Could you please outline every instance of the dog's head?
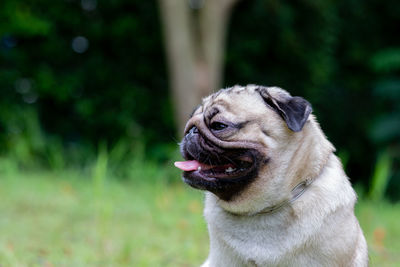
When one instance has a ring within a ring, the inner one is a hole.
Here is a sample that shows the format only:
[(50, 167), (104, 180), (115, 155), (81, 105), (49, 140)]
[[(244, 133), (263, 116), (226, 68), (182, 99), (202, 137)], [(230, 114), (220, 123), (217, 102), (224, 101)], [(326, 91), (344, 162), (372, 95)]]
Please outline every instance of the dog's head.
[[(304, 130), (313, 119), (310, 115), (312, 109), (310, 103), (300, 97), (292, 97), (288, 92), (276, 87), (266, 87), (250, 85), (245, 87), (237, 86), (221, 90), (214, 94), (204, 99), (201, 105), (195, 109), (185, 128), (185, 135), (181, 144), (181, 153), (186, 161), (176, 163), (177, 167), (183, 170), (183, 180), (192, 187), (212, 192), (217, 197), (225, 208), (232, 211), (247, 211), (259, 209), (261, 205), (273, 204), (290, 194), (290, 188), (299, 180), (309, 178), (305, 177), (313, 174), (301, 168), (315, 168), (314, 163), (300, 165), (306, 161), (316, 160), (311, 154), (315, 152), (314, 146), (326, 140), (323, 135)], [(313, 136), (318, 138), (313, 141)]]

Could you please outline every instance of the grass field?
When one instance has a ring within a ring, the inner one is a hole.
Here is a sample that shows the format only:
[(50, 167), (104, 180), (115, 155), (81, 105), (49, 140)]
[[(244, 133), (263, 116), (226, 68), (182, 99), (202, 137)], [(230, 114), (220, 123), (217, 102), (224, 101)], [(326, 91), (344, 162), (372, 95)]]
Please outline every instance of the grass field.
[[(179, 182), (179, 177), (173, 182), (168, 184), (161, 181), (137, 181), (123, 182), (89, 173), (72, 171), (48, 172), (39, 171), (35, 173), (3, 172), (0, 177), (0, 266), (161, 266), (199, 266), (208, 253), (208, 239), (206, 226), (202, 217), (203, 199), (202, 193), (191, 189)], [(384, 202), (374, 203), (361, 200), (357, 206), (357, 214), (368, 240), (371, 260), (371, 266), (400, 266), (400, 205), (394, 205)]]

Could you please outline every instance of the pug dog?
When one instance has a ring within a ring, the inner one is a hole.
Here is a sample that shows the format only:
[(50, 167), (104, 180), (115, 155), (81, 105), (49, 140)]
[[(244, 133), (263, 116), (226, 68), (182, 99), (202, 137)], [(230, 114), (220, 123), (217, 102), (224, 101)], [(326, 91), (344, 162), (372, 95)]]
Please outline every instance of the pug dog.
[(338, 158), (334, 155), (335, 149), (325, 136), (313, 115), (310, 103), (301, 97), (294, 97), (281, 88), (249, 85), (223, 89), (203, 99), (202, 104), (196, 108), (187, 123), (180, 148), (184, 161), (176, 162), (175, 166), (183, 170), (183, 181), (194, 188), (206, 191), (204, 215), (208, 225), (210, 240), (210, 250), (208, 258), (202, 266), (222, 267), (247, 266), (368, 266), (367, 244), (354, 212), (356, 196)]

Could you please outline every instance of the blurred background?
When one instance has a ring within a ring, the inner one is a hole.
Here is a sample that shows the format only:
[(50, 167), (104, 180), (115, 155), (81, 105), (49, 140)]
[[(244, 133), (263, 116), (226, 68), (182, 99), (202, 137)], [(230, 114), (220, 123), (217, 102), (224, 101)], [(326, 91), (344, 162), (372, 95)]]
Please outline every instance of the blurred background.
[(285, 88), (293, 95), (304, 96), (311, 104), (323, 130), (337, 149), (337, 153), (359, 195), (357, 213), (368, 240), (372, 266), (400, 266), (400, 229), (398, 225), (400, 185), (400, 1), (354, 0), (349, 1), (313, 0), (282, 1), (272, 0), (163, 0), (156, 1), (104, 0), (3, 0), (0, 4), (0, 205), (0, 266), (146, 266), (198, 266), (207, 255), (208, 245), (206, 226), (202, 218), (202, 194), (183, 185), (180, 181), (180, 174), (171, 164), (179, 158), (178, 144), (185, 120), (202, 97), (220, 88), (251, 83)]

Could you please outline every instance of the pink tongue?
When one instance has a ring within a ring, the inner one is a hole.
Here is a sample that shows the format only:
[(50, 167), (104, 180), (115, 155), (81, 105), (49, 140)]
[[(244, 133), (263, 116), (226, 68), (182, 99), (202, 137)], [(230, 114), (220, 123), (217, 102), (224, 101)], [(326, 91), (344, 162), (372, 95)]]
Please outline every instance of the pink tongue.
[(188, 161), (179, 161), (174, 163), (175, 166), (180, 169), (184, 171), (192, 171), (197, 170), (200, 166), (201, 168), (201, 163), (195, 160), (192, 160)]

